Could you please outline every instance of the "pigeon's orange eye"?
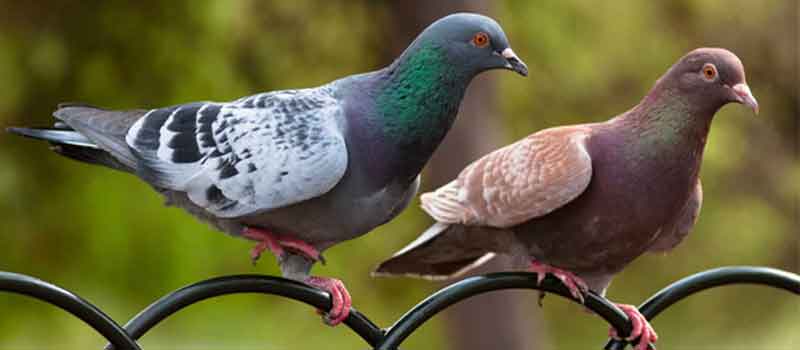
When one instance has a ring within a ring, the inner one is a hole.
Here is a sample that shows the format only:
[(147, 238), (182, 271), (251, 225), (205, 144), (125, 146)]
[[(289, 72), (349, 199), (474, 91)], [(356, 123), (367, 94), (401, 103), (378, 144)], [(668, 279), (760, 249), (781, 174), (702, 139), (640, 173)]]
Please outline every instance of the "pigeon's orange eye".
[(473, 36), (472, 40), (472, 44), (476, 46), (477, 47), (482, 48), (488, 45), (490, 40), (489, 41), (489, 37), (486, 33), (482, 32), (478, 32)]
[(705, 64), (702, 70), (703, 76), (706, 80), (710, 81), (715, 79), (717, 75), (717, 71), (715, 66), (710, 63), (706, 63), (708, 64)]

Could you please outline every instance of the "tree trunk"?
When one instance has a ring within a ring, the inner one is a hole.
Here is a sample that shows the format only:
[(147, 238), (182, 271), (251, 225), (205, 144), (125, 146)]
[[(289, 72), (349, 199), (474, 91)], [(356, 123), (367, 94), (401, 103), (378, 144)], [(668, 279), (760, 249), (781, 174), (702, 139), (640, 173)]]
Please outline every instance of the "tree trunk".
[[(516, 350), (541, 349), (544, 342), (541, 336), (539, 310), (529, 300), (537, 299), (537, 294), (529, 291), (502, 291), (475, 297), (453, 306), (443, 313), (452, 349), (465, 350), (493, 349)], [(462, 103), (457, 121), (433, 157), (423, 178), (423, 186), (429, 190), (444, 184), (453, 179), (467, 164), (503, 144), (502, 131), (502, 120), (496, 111), (495, 90), (495, 76), (497, 72), (479, 75), (471, 84)], [(410, 1), (391, 1), (388, 6), (390, 24), (384, 28), (385, 42), (389, 44), (385, 53), (387, 60), (398, 56), (422, 29), (437, 19), (448, 14), (463, 11), (489, 14), (489, 0), (457, 0), (435, 1), (414, 0)], [(510, 263), (503, 257), (498, 257), (472, 274), (509, 269)]]

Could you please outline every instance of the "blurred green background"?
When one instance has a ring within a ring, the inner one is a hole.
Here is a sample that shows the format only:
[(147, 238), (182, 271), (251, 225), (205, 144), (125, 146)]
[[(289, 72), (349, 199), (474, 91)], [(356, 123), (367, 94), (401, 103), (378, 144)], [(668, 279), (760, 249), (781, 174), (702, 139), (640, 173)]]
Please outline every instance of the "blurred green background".
[[(678, 278), (721, 265), (764, 265), (796, 272), (800, 271), (798, 127), (798, 4), (796, 0), (736, 1), (440, 1), (168, 1), (0, 1), (0, 125), (50, 125), (52, 109), (61, 101), (82, 101), (110, 108), (154, 107), (198, 100), (230, 100), (256, 92), (318, 85), (346, 75), (376, 69), (390, 62), (433, 19), (460, 9), (490, 14), (502, 24), (515, 50), (531, 67), (528, 80), (507, 72), (487, 72), (473, 83), (455, 128), (422, 179), (427, 190), (454, 176), (461, 167), (488, 151), (543, 128), (563, 124), (605, 120), (635, 104), (663, 72), (685, 52), (700, 46), (720, 46), (734, 51), (744, 62), (749, 83), (761, 105), (761, 114), (754, 118), (746, 108), (734, 104), (720, 110), (712, 127), (702, 172), (705, 197), (699, 223), (686, 241), (670, 254), (643, 256), (617, 277), (607, 296), (618, 302), (637, 303)], [(275, 261), (267, 255), (255, 269), (248, 260), (249, 243), (222, 235), (177, 209), (164, 209), (161, 198), (133, 176), (73, 162), (49, 152), (44, 144), (0, 133), (0, 269), (32, 275), (75, 291), (122, 323), (158, 297), (189, 283), (215, 276), (242, 273), (279, 274)], [(607, 326), (598, 318), (557, 297), (548, 297), (540, 310), (535, 292), (519, 291), (485, 295), (434, 318), (406, 341), (403, 349), (599, 349), (605, 341)], [(216, 299), (193, 306), (162, 323), (142, 339), (144, 349), (363, 349), (367, 346), (347, 329), (324, 327), (311, 309), (292, 301), (257, 295), (242, 295)], [(782, 291), (750, 286), (734, 286), (702, 293), (672, 307), (654, 322), (663, 349), (796, 349), (800, 347), (800, 300)], [(314, 274), (342, 277), (354, 297), (354, 306), (385, 327), (442, 284), (406, 279), (373, 279), (368, 273), (383, 258), (403, 246), (430, 223), (415, 203), (394, 221), (357, 240), (344, 243), (327, 252), (328, 265), (315, 267)], [(35, 300), (0, 294), (0, 349), (99, 349), (103, 339), (75, 318)]]

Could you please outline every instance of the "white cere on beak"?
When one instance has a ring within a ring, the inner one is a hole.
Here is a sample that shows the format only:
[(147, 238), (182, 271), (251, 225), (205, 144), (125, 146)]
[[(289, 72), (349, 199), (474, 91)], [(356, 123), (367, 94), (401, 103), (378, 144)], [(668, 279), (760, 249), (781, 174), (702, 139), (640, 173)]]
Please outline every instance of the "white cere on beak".
[(508, 59), (515, 58), (513, 59), (518, 59), (517, 55), (515, 54), (513, 50), (509, 47), (509, 48), (504, 49), (501, 54), (504, 58)]
[(757, 116), (759, 111), (759, 106), (757, 101), (753, 95), (748, 85), (740, 83), (733, 86), (732, 88), (735, 93), (739, 98), (741, 103), (749, 107), (753, 110)]

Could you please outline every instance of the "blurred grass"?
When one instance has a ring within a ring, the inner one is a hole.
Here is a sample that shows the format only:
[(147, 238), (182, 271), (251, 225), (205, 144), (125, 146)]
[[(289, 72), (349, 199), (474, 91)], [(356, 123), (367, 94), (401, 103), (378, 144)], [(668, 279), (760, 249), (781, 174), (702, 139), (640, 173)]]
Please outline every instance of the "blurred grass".
[[(800, 166), (797, 160), (798, 114), (798, 10), (796, 1), (620, 1), (612, 2), (507, 0), (495, 2), (495, 16), (506, 30), (517, 53), (531, 66), (529, 80), (498, 73), (502, 119), (510, 141), (547, 126), (604, 120), (634, 105), (664, 70), (685, 52), (699, 46), (723, 46), (741, 56), (763, 113), (754, 119), (742, 106), (725, 107), (717, 116), (708, 143), (702, 175), (706, 198), (697, 227), (685, 242), (668, 255), (643, 256), (618, 277), (608, 293), (614, 301), (636, 303), (680, 277), (721, 265), (765, 265), (799, 272), (798, 205)], [(51, 0), (29, 3), (0, 0), (0, 125), (47, 125), (57, 102), (78, 100), (113, 108), (169, 105), (195, 100), (228, 100), (259, 91), (318, 85), (341, 76), (374, 69), (388, 63), (378, 60), (387, 15), (381, 2), (250, 1), (82, 2)], [(154, 300), (180, 286), (214, 276), (239, 273), (279, 274), (269, 256), (253, 269), (246, 254), (251, 244), (218, 233), (175, 208), (164, 209), (161, 198), (134, 177), (73, 162), (54, 155), (40, 144), (0, 133), (0, 269), (29, 274), (66, 287), (100, 306), (121, 323)], [(238, 349), (365, 348), (362, 341), (343, 328), (322, 327), (311, 309), (279, 298), (245, 295), (212, 300), (185, 310), (147, 334), (142, 343), (145, 349)], [(677, 304), (654, 322), (664, 349), (794, 349), (799, 345), (800, 301), (782, 292), (741, 285), (707, 292)], [(412, 239), (429, 222), (415, 204), (394, 221), (357, 240), (341, 244), (327, 252), (328, 265), (315, 267), (314, 273), (341, 277), (353, 293), (356, 307), (385, 327), (439, 285), (410, 279), (371, 279), (368, 273), (375, 264)], [(0, 349), (81, 349), (102, 347), (103, 340), (71, 316), (21, 296), (0, 297)], [(577, 307), (553, 297), (545, 299), (544, 313), (553, 349), (597, 348), (605, 339), (606, 326)], [(411, 336), (403, 348), (439, 349), (448, 346), (440, 316)], [(533, 292), (529, 303), (519, 307), (536, 308)]]

